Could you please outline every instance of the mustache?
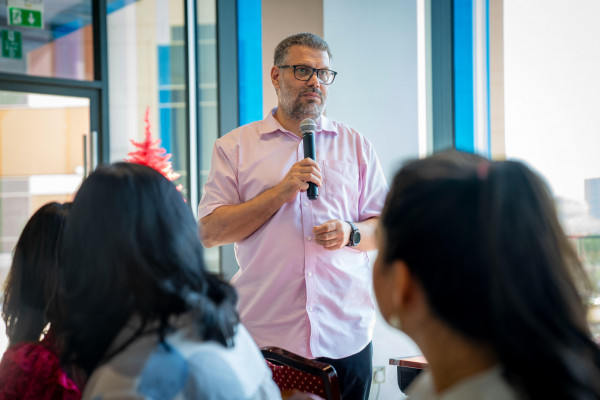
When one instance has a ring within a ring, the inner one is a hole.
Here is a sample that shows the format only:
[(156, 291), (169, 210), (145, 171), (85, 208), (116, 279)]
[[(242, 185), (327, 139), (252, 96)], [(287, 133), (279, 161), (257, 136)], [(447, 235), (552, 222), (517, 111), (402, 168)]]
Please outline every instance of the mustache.
[(305, 93), (309, 93), (314, 92), (312, 93), (317, 93), (321, 99), (321, 100), (323, 99), (323, 95), (321, 90), (317, 88), (310, 88), (305, 90), (299, 95), (301, 95)]

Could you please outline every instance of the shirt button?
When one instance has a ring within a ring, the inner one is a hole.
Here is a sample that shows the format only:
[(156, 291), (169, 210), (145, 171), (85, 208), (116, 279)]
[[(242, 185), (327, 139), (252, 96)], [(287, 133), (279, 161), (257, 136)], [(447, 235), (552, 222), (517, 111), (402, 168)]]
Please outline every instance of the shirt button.
[(313, 307), (309, 307), (309, 312), (312, 312), (313, 311)]
[(311, 277), (312, 276), (312, 272), (308, 272), (308, 276)]
[(311, 236), (308, 236), (307, 239), (308, 240), (310, 241), (312, 238)]
[(307, 207), (308, 207), (308, 203), (306, 202), (304, 202), (304, 206)]

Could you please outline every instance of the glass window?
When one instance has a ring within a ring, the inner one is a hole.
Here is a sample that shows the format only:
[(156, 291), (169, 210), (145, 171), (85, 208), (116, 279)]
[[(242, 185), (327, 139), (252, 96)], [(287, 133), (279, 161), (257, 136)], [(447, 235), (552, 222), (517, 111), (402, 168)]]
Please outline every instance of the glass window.
[(0, 0), (0, 34), (2, 49), (0, 56), (0, 72), (23, 74), (38, 76), (82, 80), (94, 80), (93, 39), (91, 0), (54, 0), (50, 1), (34, 0)]
[(171, 161), (174, 170), (182, 176), (175, 183), (182, 184), (184, 196), (188, 197), (189, 183), (188, 169), (189, 165), (187, 108), (186, 89), (184, 0), (141, 0), (134, 2), (110, 1), (107, 6), (109, 81), (110, 137), (110, 161), (122, 161), (134, 148), (130, 140), (140, 141), (144, 139), (145, 128), (144, 117), (148, 108), (152, 136), (161, 140), (160, 146), (172, 155)]
[(600, 49), (598, 45), (600, 2), (560, 2), (504, 0), (504, 49), (505, 135), (506, 157), (524, 160), (545, 177), (554, 194), (564, 228), (573, 241), (592, 279), (595, 291), (589, 319), (595, 334), (600, 335), (600, 159), (600, 120), (597, 113), (600, 108)]
[[(199, 154), (199, 186), (201, 190), (206, 182), (211, 163), (213, 145), (218, 136), (218, 97), (217, 74), (217, 40), (216, 17), (216, 5), (215, 0), (203, 0), (198, 2), (197, 31), (198, 40), (197, 45), (198, 62), (197, 66), (198, 96)], [(214, 272), (220, 272), (220, 254), (218, 246), (210, 249), (205, 249), (205, 259), (208, 269)]]

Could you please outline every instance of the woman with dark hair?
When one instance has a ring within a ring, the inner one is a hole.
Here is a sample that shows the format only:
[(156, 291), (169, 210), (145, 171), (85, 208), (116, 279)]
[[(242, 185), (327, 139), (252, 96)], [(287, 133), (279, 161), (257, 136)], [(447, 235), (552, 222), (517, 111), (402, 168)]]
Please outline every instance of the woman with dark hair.
[(60, 347), (56, 342), (55, 310), (59, 272), (58, 256), (60, 251), (65, 222), (70, 209), (71, 203), (60, 204), (53, 201), (41, 207), (29, 220), (23, 230), (16, 245), (10, 270), (5, 284), (2, 315), (6, 325), (6, 333), (9, 340), (9, 346), (0, 363), (0, 399), (80, 399), (80, 391), (62, 369), (56, 354)]
[(71, 216), (66, 227), (61, 287), (63, 317), (59, 319), (64, 337), (63, 361), (82, 366), (89, 375), (82, 398), (225, 399), (268, 399), (281, 397), (263, 357), (245, 329), (239, 322), (236, 310), (236, 294), (233, 288), (205, 270), (195, 218), (176, 187), (158, 172), (148, 166), (126, 163), (117, 163), (99, 168), (84, 181), (74, 200)]
[(410, 399), (600, 399), (600, 349), (592, 340), (586, 321), (585, 275), (576, 253), (561, 229), (550, 192), (541, 179), (523, 164), (515, 161), (492, 162), (475, 155), (451, 151), (410, 163), (400, 170), (395, 177), (382, 214), (379, 230), (379, 254), (373, 271), (375, 292), (383, 317), (393, 326), (404, 331), (418, 344), (429, 364), (429, 373), (422, 374), (408, 389)]

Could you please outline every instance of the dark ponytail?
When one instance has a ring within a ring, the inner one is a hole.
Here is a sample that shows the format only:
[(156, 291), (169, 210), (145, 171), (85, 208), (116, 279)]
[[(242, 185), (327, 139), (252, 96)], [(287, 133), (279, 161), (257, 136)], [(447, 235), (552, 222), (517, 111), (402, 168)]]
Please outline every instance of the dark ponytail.
[(430, 306), (439, 318), (472, 340), (489, 344), (498, 356), (507, 380), (530, 399), (549, 398), (600, 399), (600, 351), (593, 341), (585, 317), (585, 283), (585, 274), (575, 252), (560, 226), (549, 190), (539, 177), (519, 162), (491, 162), (476, 155), (449, 151), (406, 165), (395, 177), (382, 214), (381, 222), (386, 241), (384, 258), (388, 263), (394, 260), (404, 260), (423, 287)]
[(199, 326), (199, 334), (206, 340), (212, 340), (227, 346), (231, 346), (233, 344), (231, 340), (234, 334), (234, 329), (239, 321), (236, 309), (237, 294), (232, 286), (222, 281), (214, 275), (207, 275), (209, 283), (207, 289), (207, 293), (202, 295), (192, 292), (187, 297), (188, 306), (195, 316), (204, 316), (205, 323)]

